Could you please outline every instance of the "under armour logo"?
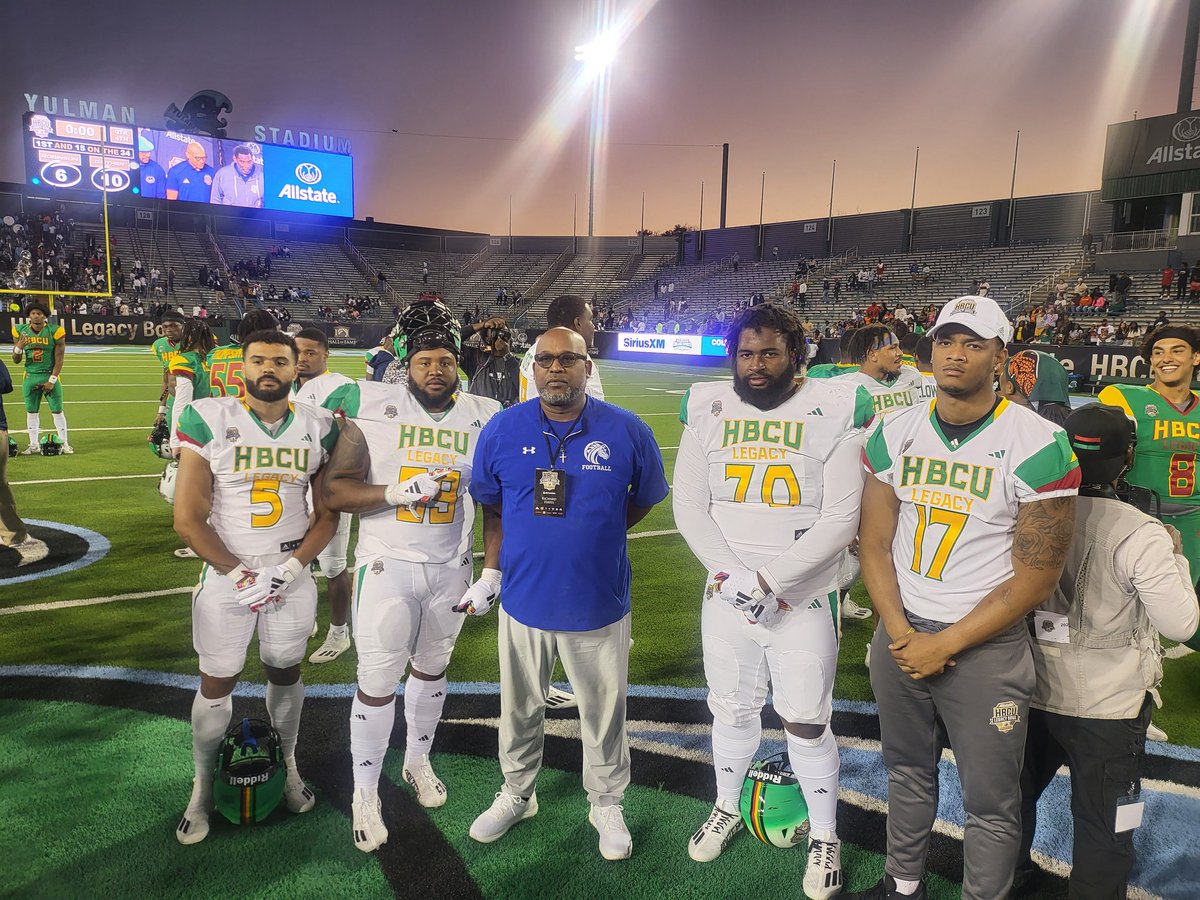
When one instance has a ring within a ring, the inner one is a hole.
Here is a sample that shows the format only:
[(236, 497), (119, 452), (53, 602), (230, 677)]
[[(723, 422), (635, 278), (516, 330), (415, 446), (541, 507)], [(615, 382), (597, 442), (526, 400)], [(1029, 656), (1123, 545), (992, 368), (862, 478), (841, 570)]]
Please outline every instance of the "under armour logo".
[(522, 451), (523, 455), (528, 454), (533, 454), (536, 452), (535, 447), (531, 446), (523, 446)]

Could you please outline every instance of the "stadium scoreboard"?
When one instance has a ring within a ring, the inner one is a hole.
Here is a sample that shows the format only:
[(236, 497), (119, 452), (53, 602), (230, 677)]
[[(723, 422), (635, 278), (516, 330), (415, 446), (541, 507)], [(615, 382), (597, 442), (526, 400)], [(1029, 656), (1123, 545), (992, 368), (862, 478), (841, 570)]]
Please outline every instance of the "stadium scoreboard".
[(353, 217), (353, 160), (349, 155), (309, 149), (72, 118), (31, 112), (22, 117), (27, 181), (34, 186), (56, 190), (93, 191), (208, 204), (347, 217)]

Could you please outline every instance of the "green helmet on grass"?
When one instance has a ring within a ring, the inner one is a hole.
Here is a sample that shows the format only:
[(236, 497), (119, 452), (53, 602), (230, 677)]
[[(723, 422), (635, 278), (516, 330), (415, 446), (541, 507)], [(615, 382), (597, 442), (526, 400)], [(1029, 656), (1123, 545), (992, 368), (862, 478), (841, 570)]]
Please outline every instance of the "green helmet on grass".
[(282, 799), (286, 780), (286, 772), (279, 733), (265, 721), (247, 718), (229, 728), (218, 750), (213, 790), (215, 808), (233, 824), (253, 824), (263, 821), (279, 804)]
[(782, 848), (789, 848), (802, 845), (809, 834), (808, 807), (798, 782), (791, 769), (786, 752), (782, 752), (752, 764), (743, 785), (740, 801), (740, 808), (743, 820), (751, 833), (766, 845)]

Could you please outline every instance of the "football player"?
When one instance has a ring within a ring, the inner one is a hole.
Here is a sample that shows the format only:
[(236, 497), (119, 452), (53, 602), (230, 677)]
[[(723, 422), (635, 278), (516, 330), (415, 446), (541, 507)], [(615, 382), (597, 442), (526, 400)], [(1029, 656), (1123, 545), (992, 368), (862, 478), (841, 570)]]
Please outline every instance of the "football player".
[(59, 378), (63, 366), (66, 346), (64, 328), (60, 323), (48, 321), (50, 314), (46, 306), (36, 301), (26, 309), (28, 324), (16, 324), (12, 326), (13, 347), (12, 358), (15, 363), (24, 362), (25, 370), (22, 387), (27, 415), (29, 445), (21, 455), (30, 455), (40, 452), (39, 435), (40, 429), (39, 416), (42, 398), (47, 398), (62, 453), (70, 454), (74, 452), (67, 439), (67, 422), (62, 406), (63, 390)]
[(153, 342), (151, 350), (162, 367), (162, 382), (160, 396), (160, 405), (155, 424), (171, 422), (171, 410), (174, 400), (173, 387), (169, 369), (170, 358), (178, 350), (185, 320), (181, 314), (175, 311), (169, 311), (162, 316), (161, 325), (164, 334)]
[(708, 572), (701, 624), (705, 673), (714, 720), (712, 742), (718, 797), (709, 818), (689, 840), (689, 856), (698, 861), (714, 860), (742, 825), (737, 806), (746, 773), (761, 743), (761, 712), (770, 683), (775, 710), (784, 722), (790, 763), (808, 803), (811, 825), (809, 856), (802, 887), (810, 898), (828, 898), (841, 890), (840, 845), (835, 828), (840, 757), (830, 724), (838, 648), (838, 573), (840, 556), (857, 532), (863, 477), (860, 460), (865, 430), (873, 418), (871, 396), (846, 378), (796, 381), (804, 337), (799, 317), (789, 308), (765, 303), (745, 311), (732, 323), (727, 341), (734, 381), (694, 384), (684, 398), (681, 415), (684, 426), (674, 477), (674, 514), (681, 534)]
[(178, 349), (169, 359), (168, 366), (175, 388), (175, 394), (171, 409), (171, 447), (174, 457), (178, 459), (180, 446), (177, 428), (181, 414), (193, 400), (206, 398), (211, 395), (207, 360), (215, 344), (215, 337), (203, 320), (191, 319), (184, 323)]
[(1200, 362), (1200, 332), (1191, 327), (1169, 325), (1152, 331), (1143, 342), (1141, 353), (1150, 370), (1150, 385), (1109, 385), (1102, 389), (1097, 398), (1100, 403), (1120, 407), (1136, 426), (1137, 449), (1133, 465), (1125, 477), (1130, 484), (1150, 490), (1158, 496), (1162, 521), (1177, 528), (1181, 532), (1184, 554), (1188, 560), (1193, 580), (1200, 579), (1200, 492), (1196, 488), (1196, 462), (1200, 447), (1200, 398), (1191, 386)]
[[(330, 605), (330, 627), (325, 641), (309, 658), (309, 662), (319, 664), (335, 660), (350, 647), (348, 619), (352, 588), (351, 579), (346, 567), (351, 515), (342, 512), (334, 537), (317, 558), (321, 575), (326, 578), (328, 598)], [(299, 354), (296, 380), (292, 386), (295, 402), (320, 407), (335, 388), (354, 383), (351, 378), (328, 370), (329, 351), (326, 334), (318, 328), (304, 328), (294, 336)]]
[(830, 363), (807, 367), (807, 377), (820, 379), (837, 377), (856, 372), (859, 367), (851, 361), (850, 350), (850, 344), (856, 329), (848, 327), (839, 338), (839, 359), (837, 363)]
[(921, 376), (921, 383), (917, 396), (917, 403), (920, 404), (933, 399), (936, 395), (937, 385), (932, 370), (932, 339), (926, 335), (922, 335), (916, 345), (914, 353), (917, 369)]
[(177, 430), (182, 447), (174, 510), (175, 531), (205, 561), (192, 601), (193, 644), (199, 656), (200, 686), (192, 705), (194, 780), (191, 798), (175, 833), (181, 844), (201, 842), (209, 831), (214, 755), (232, 717), (231, 694), (245, 662), (247, 646), (256, 631), (267, 680), (266, 705), (273, 726), (280, 735), (287, 772), (283, 799), (294, 814), (309, 811), (316, 800), (297, 770), (295, 756), (304, 690), (299, 670), (315, 615), (317, 589), (308, 567), (333, 536), (337, 519), (321, 502), (321, 470), (338, 436), (333, 416), (326, 410), (288, 402), (298, 358), (292, 337), (270, 329), (250, 334), (243, 345), (245, 398), (203, 398), (190, 403), (180, 414)]
[(226, 396), (239, 397), (245, 394), (244, 380), (242, 376), (243, 358), (241, 343), (247, 335), (260, 330), (278, 330), (278, 322), (272, 314), (262, 309), (254, 309), (247, 312), (231, 331), (229, 343), (214, 347), (209, 353), (205, 361), (209, 379), (211, 396)]
[[(475, 443), (485, 423), (501, 409), (499, 402), (459, 392), (457, 337), (445, 328), (433, 327), (406, 336), (407, 385), (362, 381), (333, 391), (325, 405), (349, 418), (325, 482), (325, 502), (336, 511), (359, 514), (353, 625), (358, 658), (358, 684), (350, 719), (354, 781), (353, 836), (356, 847), (368, 853), (387, 841), (377, 787), (395, 718), (395, 691), (407, 668), (410, 674), (405, 687), (406, 749), (402, 772), (423, 807), (438, 807), (446, 802), (446, 787), (431, 768), (429, 754), (447, 693), (446, 669), (464, 617), (455, 610), (471, 583), (474, 506), (468, 494)], [(486, 557), (480, 582), (484, 598), (499, 592), (499, 523), (485, 520)]]

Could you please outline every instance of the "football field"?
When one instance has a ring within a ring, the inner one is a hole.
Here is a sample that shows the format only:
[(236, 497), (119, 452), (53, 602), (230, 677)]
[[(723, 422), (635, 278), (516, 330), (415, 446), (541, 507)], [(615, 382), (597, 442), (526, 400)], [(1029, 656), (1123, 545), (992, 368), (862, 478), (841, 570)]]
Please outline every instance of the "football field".
[[(451, 798), (440, 810), (422, 810), (399, 775), (405, 725), (399, 714), (381, 790), (390, 840), (377, 854), (363, 855), (351, 844), (348, 719), (356, 667), (353, 649), (332, 664), (302, 666), (307, 692), (297, 761), (319, 800), (312, 813), (292, 817), (281, 807), (263, 826), (239, 827), (214, 818), (210, 837), (195, 847), (178, 846), (172, 831), (191, 790), (189, 710), (197, 682), (188, 598), (201, 564), (176, 558), (170, 508), (155, 491), (162, 465), (145, 443), (157, 408), (161, 370), (148, 349), (71, 349), (62, 376), (73, 457), (14, 457), (7, 468), (21, 514), (53, 548), (48, 560), (16, 571), (14, 553), (0, 549), (0, 854), (0, 896), (343, 897), (715, 897), (799, 895), (804, 853), (766, 847), (744, 833), (716, 863), (696, 864), (687, 857), (686, 840), (708, 814), (714, 794), (699, 633), (703, 571), (676, 530), (668, 498), (630, 533), (634, 607), (629, 720), (634, 784), (624, 801), (635, 853), (626, 863), (600, 859), (579, 777), (579, 729), (573, 710), (550, 712), (538, 815), (492, 846), (473, 843), (466, 830), (502, 783), (496, 758), (497, 677), (496, 615), (466, 621), (450, 666), (451, 693), (432, 757)], [(1172, 743), (1151, 745), (1143, 791), (1147, 806), (1133, 897), (1200, 897), (1200, 654), (1165, 661), (1164, 707), (1153, 716)], [(845, 622), (833, 723), (843, 754), (839, 826), (848, 891), (869, 887), (882, 873), (887, 783), (864, 654), (874, 620)], [(670, 480), (680, 435), (679, 405), (688, 384), (727, 377), (725, 369), (600, 361), (607, 400), (640, 414), (656, 433)], [(931, 897), (958, 897), (964, 814), (951, 752), (942, 761), (941, 801), (930, 858)], [(1043, 798), (1036, 858), (1060, 876), (1070, 863), (1069, 782), (1059, 776)], [(263, 714), (263, 671), (253, 647), (235, 701), (235, 716)], [(778, 720), (767, 710), (762, 756), (785, 748)], [(335, 355), (330, 368), (358, 378), (362, 373), (361, 354)], [(10, 429), (25, 424), (18, 392), (5, 397)], [(323, 602), (312, 650), (323, 639), (329, 611)], [(1061, 879), (1047, 896), (1066, 895)]]

